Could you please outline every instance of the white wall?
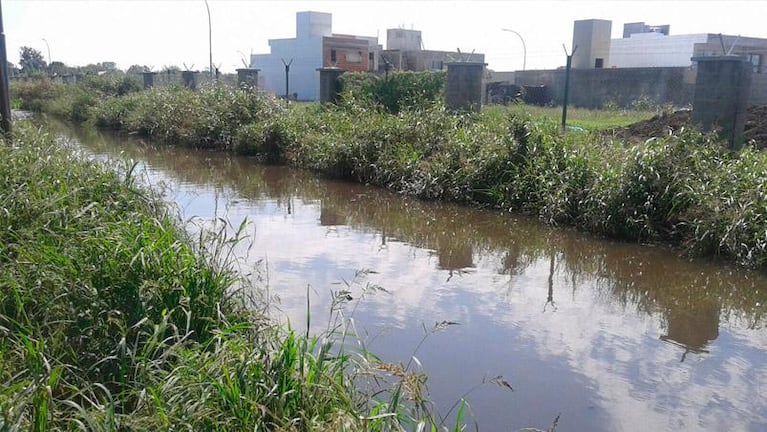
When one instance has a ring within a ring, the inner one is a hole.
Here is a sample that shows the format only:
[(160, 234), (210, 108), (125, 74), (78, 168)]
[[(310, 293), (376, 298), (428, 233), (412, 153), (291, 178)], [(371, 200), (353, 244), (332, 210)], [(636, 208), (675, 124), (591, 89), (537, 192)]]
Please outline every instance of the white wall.
[(628, 38), (616, 39), (611, 39), (609, 59), (606, 67), (628, 68), (633, 67), (686, 67), (692, 64), (690, 59), (693, 55), (694, 45), (698, 43), (706, 43), (708, 34), (677, 35), (667, 36), (657, 33), (641, 33), (632, 35)]
[(595, 68), (595, 60), (600, 57), (603, 61), (602, 68), (609, 64), (611, 28), (612, 23), (608, 20), (589, 19), (587, 20), (579, 20), (574, 22), (573, 37), (573, 47), (577, 46), (572, 59), (572, 68), (577, 69), (591, 69)]
[(285, 68), (282, 59), (288, 62), (293, 59), (290, 69), (289, 78), (289, 94), (296, 93), (299, 100), (319, 100), (319, 73), (316, 69), (322, 67), (322, 41), (324, 36), (330, 34), (331, 18), (330, 14), (314, 12), (299, 12), (297, 16), (296, 38), (280, 39), (269, 40), (270, 53), (252, 55), (250, 67), (260, 69), (259, 76), (259, 82), (263, 82), (263, 90), (279, 95), (285, 95)]
[(297, 93), (298, 100), (319, 100), (319, 74), (316, 69), (322, 67), (322, 36), (312, 36), (304, 39), (289, 39), (269, 40), (271, 53), (253, 55), (251, 67), (260, 69), (259, 75), (263, 77), (263, 90), (279, 95), (285, 95), (285, 69), (282, 59), (288, 62), (293, 59), (290, 69), (290, 94)]

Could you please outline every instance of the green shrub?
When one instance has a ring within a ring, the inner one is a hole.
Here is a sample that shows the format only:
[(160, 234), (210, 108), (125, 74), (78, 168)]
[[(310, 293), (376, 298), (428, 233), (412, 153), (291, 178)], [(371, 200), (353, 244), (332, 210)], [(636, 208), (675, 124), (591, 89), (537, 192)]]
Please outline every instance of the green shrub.
[(91, 107), (95, 106), (96, 100), (91, 94), (85, 93), (78, 95), (72, 104), (70, 118), (74, 123), (81, 123), (89, 120), (91, 116), (90, 111)]
[(95, 92), (105, 96), (120, 96), (141, 91), (143, 88), (143, 83), (139, 81), (136, 77), (119, 72), (110, 72), (100, 75), (86, 75), (78, 85), (82, 86), (86, 90)]
[[(762, 222), (764, 205), (759, 194), (767, 163), (759, 152), (729, 153), (710, 137), (687, 132), (635, 144), (616, 142), (597, 133), (560, 133), (555, 122), (524, 114), (521, 107), (489, 109), (477, 114), (448, 113), (435, 95), (442, 89), (443, 74), (393, 74), (387, 79), (367, 74), (344, 74), (345, 98), (339, 105), (287, 104), (260, 93), (214, 85), (195, 92), (181, 88), (162, 88), (116, 97), (96, 96), (95, 103), (81, 87), (64, 87), (44, 81), (16, 86), (17, 96), (24, 104), (81, 121), (92, 115), (98, 125), (146, 135), (161, 143), (223, 149), (316, 170), (325, 175), (373, 184), (421, 198), (467, 202), (532, 214), (550, 224), (572, 224), (593, 232), (633, 241), (664, 241), (680, 245), (697, 254), (720, 254), (743, 263), (762, 265), (767, 261), (767, 245), (761, 240), (767, 229)], [(604, 127), (604, 113), (580, 111), (580, 116), (598, 129)], [(638, 113), (624, 111), (608, 116), (610, 124), (630, 122)]]
[(272, 163), (278, 162), (283, 159), (283, 152), (288, 140), (283, 126), (278, 121), (272, 121), (268, 123), (260, 122), (251, 123), (242, 127), (237, 131), (234, 146), (234, 151), (243, 155), (259, 155), (263, 157), (265, 161)]
[[(290, 329), (281, 329), (248, 308), (236, 290), (239, 277), (232, 271), (231, 250), (239, 240), (239, 234), (229, 238), (224, 227), (202, 231), (199, 240), (192, 240), (156, 194), (136, 186), (131, 167), (104, 166), (80, 156), (69, 147), (21, 121), (14, 128), (16, 147), (0, 145), (0, 293), (0, 428), (11, 430), (283, 430), (287, 431), (416, 429), (419, 422), (428, 425), (437, 417), (424, 409), (422, 377), (415, 387), (401, 384), (419, 372), (401, 368), (397, 377), (380, 378), (375, 368), (380, 361), (366, 351), (350, 351), (344, 340), (348, 330), (339, 322), (317, 336), (300, 336)], [(338, 294), (331, 310), (340, 310), (348, 294)]]
[(436, 72), (396, 72), (384, 77), (367, 73), (346, 73), (341, 76), (342, 88), (347, 100), (355, 100), (378, 105), (390, 113), (397, 113), (405, 109), (414, 109), (426, 107), (442, 99), (446, 81), (446, 72), (440, 71)]
[[(138, 93), (106, 99), (94, 109), (96, 125), (115, 128), (148, 136), (160, 142), (191, 147), (231, 149), (247, 154), (263, 150), (279, 160), (279, 148), (288, 136), (283, 132), (280, 121), (286, 112), (283, 103), (272, 97), (249, 89), (237, 89), (224, 86), (209, 86), (196, 91), (178, 87), (155, 88)], [(265, 124), (263, 140), (248, 144), (246, 137), (258, 135), (255, 130), (240, 133), (240, 129), (254, 123)]]
[(51, 101), (64, 95), (67, 89), (63, 84), (56, 83), (46, 78), (40, 78), (38, 79), (31, 79), (20, 81), (12, 81), (10, 84), (10, 91), (12, 98), (17, 100), (22, 109), (38, 112), (45, 111)]

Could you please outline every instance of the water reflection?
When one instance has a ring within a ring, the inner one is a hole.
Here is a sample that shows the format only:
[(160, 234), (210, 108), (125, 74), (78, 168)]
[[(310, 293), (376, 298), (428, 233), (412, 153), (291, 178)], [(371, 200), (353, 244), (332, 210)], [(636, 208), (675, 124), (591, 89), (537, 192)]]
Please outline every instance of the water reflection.
[(143, 162), (152, 176), (175, 183), (177, 201), (191, 200), (186, 210), (202, 216), (216, 214), (210, 207), (223, 206), (235, 225), (247, 217), (255, 225), (254, 250), (268, 258), (270, 287), (281, 297), (280, 308), (294, 324), (306, 315), (305, 284), (312, 285), (311, 311), (319, 327), (330, 303), (327, 293), (340, 280), (353, 281), (356, 269), (374, 269), (366, 281), (384, 286), (390, 294), (370, 296), (358, 305), (356, 317), (369, 333), (373, 349), (388, 359), (407, 359), (420, 338), (420, 327), (446, 318), (462, 324), (430, 339), (417, 354), (430, 373), (432, 394), (440, 405), (449, 406), (486, 374), (507, 376), (517, 392), (485, 387), (470, 396), (483, 430), (506, 430), (526, 426), (546, 427), (561, 412), (560, 430), (638, 430), (716, 430), (767, 430), (767, 403), (759, 390), (767, 384), (767, 335), (764, 330), (767, 279), (762, 275), (710, 262), (685, 260), (669, 249), (598, 240), (569, 230), (552, 230), (533, 221), (507, 214), (416, 201), (359, 185), (319, 179), (305, 172), (258, 165), (248, 159), (180, 149), (154, 149), (87, 129), (74, 132), (91, 152), (123, 155)]

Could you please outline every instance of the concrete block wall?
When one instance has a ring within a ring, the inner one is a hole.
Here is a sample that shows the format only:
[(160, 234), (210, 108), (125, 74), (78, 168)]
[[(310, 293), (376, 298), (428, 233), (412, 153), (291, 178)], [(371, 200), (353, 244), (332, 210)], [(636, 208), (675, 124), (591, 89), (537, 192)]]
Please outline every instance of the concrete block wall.
[[(609, 103), (628, 108), (635, 101), (642, 99), (657, 105), (669, 103), (679, 106), (691, 104), (694, 87), (694, 72), (689, 68), (675, 67), (677, 68), (640, 68), (571, 70), (569, 103), (573, 106), (593, 109), (600, 108)], [(516, 71), (515, 84), (522, 86), (533, 86), (544, 85), (548, 87), (554, 104), (561, 104), (564, 90), (565, 71), (562, 69), (550, 70)]]
[(720, 136), (729, 141), (732, 148), (739, 148), (743, 141), (743, 133), (752, 79), (752, 66), (745, 57), (733, 56), (707, 56), (705, 57), (694, 57), (693, 60), (698, 62), (698, 72), (695, 88), (692, 116), (692, 121), (701, 126), (704, 131), (719, 129)]
[(767, 105), (767, 73), (754, 73), (751, 77), (751, 91), (749, 99), (749, 105)]
[(447, 79), (445, 91), (446, 103), (451, 110), (461, 110), (478, 111), (481, 107), (484, 93), (483, 88), (483, 84), (484, 72), (486, 64), (482, 63), (457, 62), (447, 64)]

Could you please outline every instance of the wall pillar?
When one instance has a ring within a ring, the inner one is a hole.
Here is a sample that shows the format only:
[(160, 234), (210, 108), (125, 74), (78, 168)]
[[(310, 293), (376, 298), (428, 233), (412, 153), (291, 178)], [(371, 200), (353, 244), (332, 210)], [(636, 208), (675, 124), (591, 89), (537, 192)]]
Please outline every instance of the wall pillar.
[(155, 83), (155, 76), (158, 74), (155, 72), (144, 72), (142, 73), (143, 79), (143, 83), (144, 89), (148, 89), (154, 87)]
[(316, 69), (320, 72), (320, 102), (325, 103), (329, 102), (334, 103), (338, 101), (341, 91), (341, 86), (340, 77), (345, 71), (336, 67), (325, 67)]
[(470, 62), (455, 62), (447, 64), (446, 104), (449, 109), (456, 110), (462, 110), (479, 111), (482, 104), (482, 82), (486, 63)]
[(237, 83), (239, 87), (247, 86), (247, 87), (255, 89), (258, 88), (258, 76), (260, 69), (245, 68), (236, 69), (237, 75)]
[(692, 121), (701, 127), (704, 132), (718, 130), (721, 137), (728, 141), (731, 149), (738, 149), (742, 147), (743, 141), (743, 134), (750, 91), (752, 66), (745, 57), (735, 56), (706, 56), (691, 58), (698, 63), (693, 102)]
[(198, 79), (199, 71), (182, 71), (182, 79), (185, 86), (192, 90), (196, 90), (198, 83)]

